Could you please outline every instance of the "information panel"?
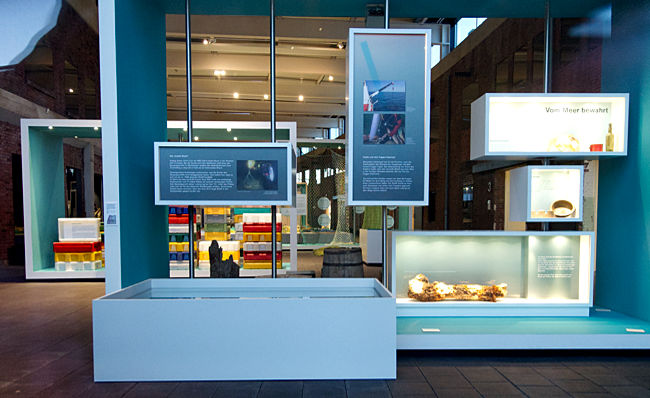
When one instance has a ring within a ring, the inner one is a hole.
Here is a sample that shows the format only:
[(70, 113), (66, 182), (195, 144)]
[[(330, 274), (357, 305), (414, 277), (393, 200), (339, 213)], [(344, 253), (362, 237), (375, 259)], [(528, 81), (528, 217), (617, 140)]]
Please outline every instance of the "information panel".
[(350, 29), (348, 47), (348, 106), (347, 163), (348, 205), (428, 205), (430, 72), (430, 36), (428, 30), (377, 29)]
[(163, 205), (293, 205), (294, 199), (293, 166), (294, 154), (290, 143), (155, 143), (155, 204)]

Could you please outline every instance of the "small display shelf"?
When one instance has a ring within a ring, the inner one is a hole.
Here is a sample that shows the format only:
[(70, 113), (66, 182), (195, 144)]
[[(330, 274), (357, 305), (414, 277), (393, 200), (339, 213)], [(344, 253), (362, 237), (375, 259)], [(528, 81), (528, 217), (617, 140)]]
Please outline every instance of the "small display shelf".
[(487, 93), (471, 104), (471, 160), (504, 159), (525, 159), (533, 157), (546, 157), (584, 159), (627, 155), (628, 115), (629, 94), (575, 94)]
[(510, 171), (510, 217), (511, 221), (540, 222), (581, 222), (583, 218), (583, 180), (584, 170), (583, 166), (528, 166), (519, 168)]
[(592, 285), (594, 232), (476, 231), (391, 231), (389, 250), (391, 289), (397, 300), (397, 316), (588, 316), (592, 300)]

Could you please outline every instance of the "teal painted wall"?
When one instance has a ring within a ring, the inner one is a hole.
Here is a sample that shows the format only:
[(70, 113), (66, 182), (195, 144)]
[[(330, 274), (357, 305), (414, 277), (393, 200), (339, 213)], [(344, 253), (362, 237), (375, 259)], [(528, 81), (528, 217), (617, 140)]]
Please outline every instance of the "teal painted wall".
[(604, 41), (602, 71), (602, 92), (630, 92), (628, 156), (619, 159), (600, 161), (597, 250), (597, 264), (595, 292), (595, 304), (650, 321), (650, 29), (650, 0), (635, 1), (614, 1), (612, 23), (612, 39)]
[[(545, 0), (505, 0), (493, 1), (477, 0), (451, 1), (413, 0), (392, 0), (389, 5), (389, 12), (392, 17), (507, 17), (512, 18), (543, 17), (545, 9)], [(383, 1), (356, 0), (306, 0), (302, 1), (286, 0), (275, 0), (276, 16), (291, 16), (364, 17), (366, 12), (366, 4), (383, 4)], [(249, 15), (269, 15), (269, 0), (224, 0), (220, 1), (208, 0), (192, 0), (192, 14)], [(551, 0), (551, 7), (554, 15), (568, 17), (587, 16), (592, 9), (611, 3), (606, 0)], [(185, 5), (184, 0), (161, 0), (162, 3), (168, 13), (184, 13)]]
[(65, 190), (63, 145), (62, 138), (46, 130), (42, 132), (29, 128), (30, 185), (31, 193), (31, 221), (33, 264), (35, 271), (54, 267), (53, 242), (58, 241), (58, 218), (65, 217)]
[(121, 279), (123, 288), (148, 278), (165, 278), (169, 276), (166, 206), (154, 206), (153, 142), (167, 140), (166, 115), (166, 98), (165, 15), (158, 1), (144, 0), (115, 0), (116, 37), (117, 97), (120, 211)]

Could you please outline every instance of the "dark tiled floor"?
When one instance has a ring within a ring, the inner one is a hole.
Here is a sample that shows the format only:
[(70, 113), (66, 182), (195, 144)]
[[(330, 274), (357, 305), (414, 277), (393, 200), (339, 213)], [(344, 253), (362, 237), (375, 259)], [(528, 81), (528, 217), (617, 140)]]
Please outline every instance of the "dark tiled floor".
[(0, 283), (0, 397), (17, 396), (62, 397), (317, 397), (461, 397), (650, 397), (650, 358), (647, 352), (540, 351), (434, 352), (398, 352), (397, 380), (284, 381), (151, 383), (94, 383), (92, 365), (91, 299), (103, 295), (104, 283)]

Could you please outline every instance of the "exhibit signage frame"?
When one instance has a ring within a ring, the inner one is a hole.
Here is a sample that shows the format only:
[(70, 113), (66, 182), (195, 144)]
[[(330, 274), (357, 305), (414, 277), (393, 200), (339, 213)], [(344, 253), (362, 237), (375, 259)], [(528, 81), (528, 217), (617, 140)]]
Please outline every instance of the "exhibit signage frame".
[[(270, 206), (274, 205), (285, 206), (295, 206), (295, 169), (296, 159), (292, 144), (287, 142), (277, 143), (225, 143), (203, 142), (154, 142), (154, 163), (155, 205), (173, 205), (226, 206)], [(277, 158), (285, 161), (284, 167), (285, 173), (278, 173), (278, 192), (281, 197), (265, 199), (262, 195), (259, 199), (246, 198), (238, 199), (233, 197), (221, 199), (193, 199), (189, 198), (175, 199), (164, 199), (161, 195), (161, 173), (160, 148), (195, 148), (212, 148), (224, 151), (233, 150), (247, 151), (256, 149), (269, 150), (278, 150), (286, 152)], [(284, 175), (285, 183), (279, 180)]]
[[(347, 66), (347, 138), (346, 153), (347, 201), (349, 206), (383, 205), (392, 206), (426, 206), (429, 201), (430, 84), (431, 72), (431, 31), (426, 29), (380, 29), (356, 28), (349, 30)], [(390, 166), (393, 171), (398, 168), (401, 172), (386, 172), (369, 176), (368, 170), (386, 169)], [(370, 43), (362, 41), (364, 36), (374, 39)], [(370, 157), (370, 147), (378, 155)], [(422, 39), (421, 47), (417, 44), (416, 39)], [(391, 64), (386, 63), (386, 57), (391, 57)], [(382, 98), (379, 94), (385, 90), (387, 94)], [(367, 169), (364, 177), (364, 157)], [(387, 133), (380, 135), (385, 126)], [(388, 143), (393, 145), (371, 145)], [(374, 47), (376, 53), (370, 54)]]

